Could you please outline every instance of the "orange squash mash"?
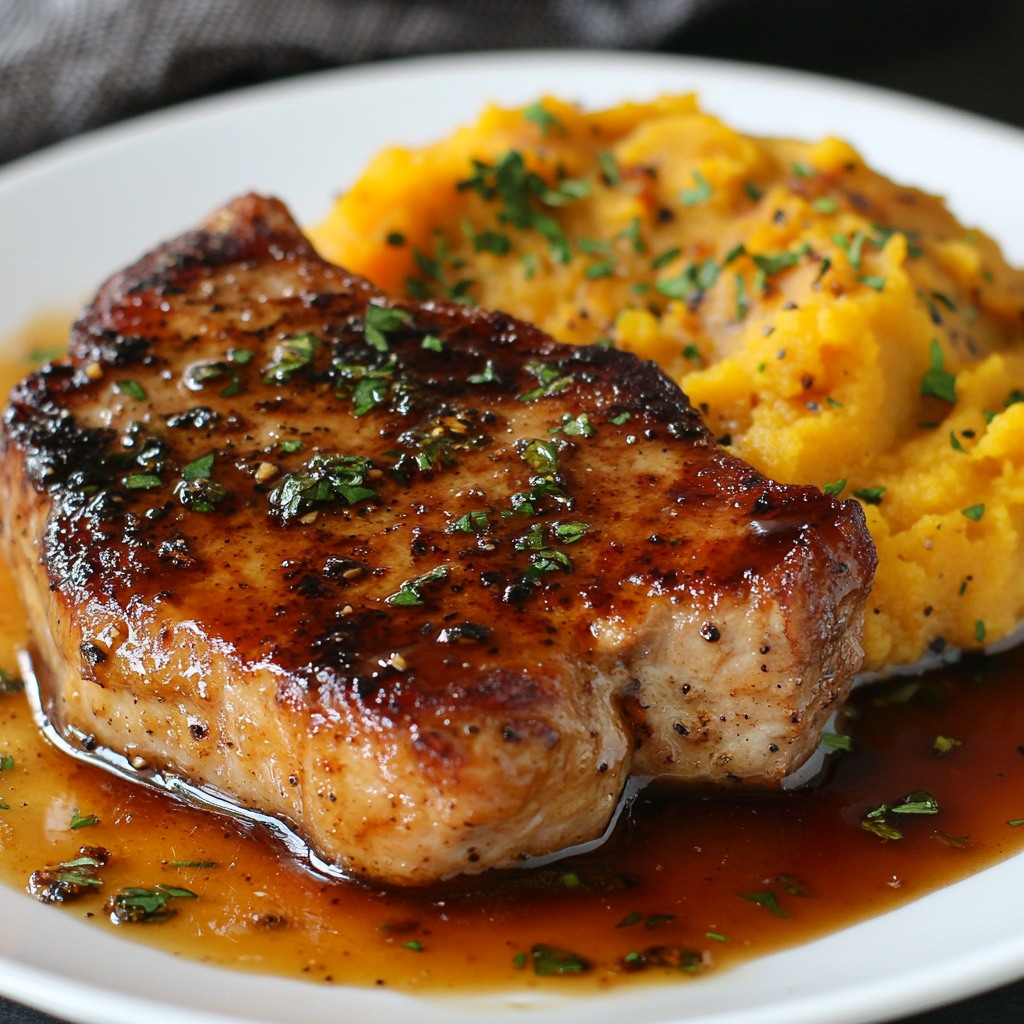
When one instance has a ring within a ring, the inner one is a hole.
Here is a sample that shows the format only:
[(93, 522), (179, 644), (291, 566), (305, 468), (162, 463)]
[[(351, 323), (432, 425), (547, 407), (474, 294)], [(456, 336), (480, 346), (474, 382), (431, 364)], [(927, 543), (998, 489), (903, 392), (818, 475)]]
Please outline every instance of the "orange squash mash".
[(873, 172), (849, 144), (831, 137), (814, 143), (739, 135), (686, 94), (591, 113), (551, 97), (523, 109), (487, 108), (478, 121), (430, 147), (381, 151), (312, 234), (322, 253), (397, 294), (469, 301), (516, 314), (570, 344), (609, 343), (655, 360), (680, 383), (725, 445), (773, 478), (808, 484), (863, 502), (880, 564), (865, 623), (866, 670), (881, 670), (962, 649), (981, 648), (1010, 635), (1024, 617), (1024, 273), (1010, 267), (988, 235), (962, 226), (938, 199)]

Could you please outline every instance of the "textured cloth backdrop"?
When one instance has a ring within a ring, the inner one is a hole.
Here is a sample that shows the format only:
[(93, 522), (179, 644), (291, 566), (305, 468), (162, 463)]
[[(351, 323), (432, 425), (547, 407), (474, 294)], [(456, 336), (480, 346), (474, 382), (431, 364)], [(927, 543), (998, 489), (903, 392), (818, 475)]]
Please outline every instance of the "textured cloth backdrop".
[(67, 136), (147, 110), (225, 88), (311, 70), (400, 55), (461, 50), (570, 46), (630, 48), (655, 46), (716, 0), (421, 0), (55, 0), (0, 0), (0, 163)]

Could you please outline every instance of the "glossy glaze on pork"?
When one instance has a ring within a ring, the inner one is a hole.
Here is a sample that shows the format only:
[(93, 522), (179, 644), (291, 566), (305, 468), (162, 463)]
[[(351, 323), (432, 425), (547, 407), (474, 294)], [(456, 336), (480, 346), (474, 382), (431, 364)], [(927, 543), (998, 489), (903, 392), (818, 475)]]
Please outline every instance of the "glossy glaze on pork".
[(291, 822), (320, 856), (354, 876), (414, 885), (558, 852), (604, 832), (629, 776), (668, 776), (692, 783), (776, 782), (806, 759), (859, 665), (863, 606), (875, 559), (859, 505), (766, 479), (716, 445), (683, 394), (652, 365), (607, 347), (566, 347), (509, 316), (440, 303), (398, 303), (314, 253), (280, 202), (248, 195), (108, 281), (73, 329), (69, 357), (30, 376), (13, 393), (4, 428), (4, 540), (29, 610), (49, 708), (58, 726)]

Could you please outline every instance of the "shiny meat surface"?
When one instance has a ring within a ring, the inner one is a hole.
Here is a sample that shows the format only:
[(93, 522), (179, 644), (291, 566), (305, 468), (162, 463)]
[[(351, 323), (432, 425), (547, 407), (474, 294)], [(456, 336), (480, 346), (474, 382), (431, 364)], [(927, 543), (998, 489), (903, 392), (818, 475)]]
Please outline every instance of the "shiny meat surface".
[(805, 760), (859, 665), (863, 605), (875, 562), (859, 505), (767, 480), (717, 446), (682, 393), (652, 365), (605, 347), (568, 348), (510, 317), (441, 303), (400, 304), (315, 254), (280, 203), (248, 195), (108, 281), (74, 327), (68, 359), (43, 368), (14, 390), (4, 428), (4, 541), (30, 612), (50, 713), (59, 727), (290, 822), (320, 856), (355, 877), (413, 885), (548, 855), (601, 835), (631, 774), (711, 784), (775, 783)]

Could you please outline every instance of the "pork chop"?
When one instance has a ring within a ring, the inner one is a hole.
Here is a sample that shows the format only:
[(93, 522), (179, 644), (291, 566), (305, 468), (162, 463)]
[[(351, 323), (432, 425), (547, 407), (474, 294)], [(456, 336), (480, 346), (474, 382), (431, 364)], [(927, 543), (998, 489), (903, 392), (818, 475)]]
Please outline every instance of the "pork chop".
[(29, 613), (46, 706), (58, 729), (289, 822), (319, 856), (350, 876), (413, 885), (557, 853), (603, 833), (631, 774), (703, 784), (776, 783), (807, 759), (860, 662), (863, 606), (876, 560), (859, 505), (768, 480), (718, 446), (682, 393), (653, 364), (601, 346), (570, 348), (507, 316), (439, 302), (401, 303), (317, 256), (280, 202), (247, 195), (108, 281), (73, 328), (68, 358), (43, 367), (15, 388), (4, 421), (3, 538)]

